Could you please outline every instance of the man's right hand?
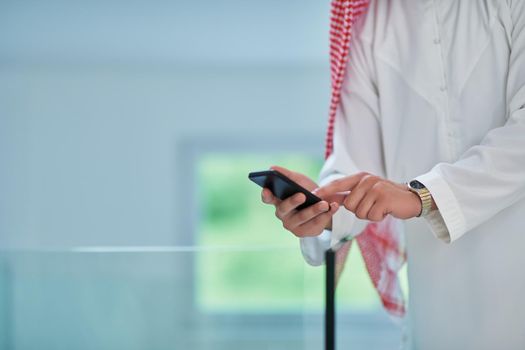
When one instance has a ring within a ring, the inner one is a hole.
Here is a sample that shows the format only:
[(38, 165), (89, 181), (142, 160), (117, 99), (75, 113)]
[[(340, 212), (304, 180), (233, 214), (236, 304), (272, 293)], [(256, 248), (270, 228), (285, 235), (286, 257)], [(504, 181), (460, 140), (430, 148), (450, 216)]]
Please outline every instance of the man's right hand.
[[(284, 200), (281, 200), (274, 196), (268, 188), (263, 188), (261, 195), (263, 203), (274, 205), (276, 217), (282, 221), (283, 227), (298, 237), (318, 236), (325, 229), (331, 229), (332, 217), (339, 208), (339, 204), (335, 202), (329, 203), (324, 200), (301, 210), (295, 210), (307, 199), (304, 194), (298, 193)], [(318, 187), (316, 183), (304, 175), (278, 166), (272, 166), (271, 169), (278, 171), (291, 179), (311, 192)]]

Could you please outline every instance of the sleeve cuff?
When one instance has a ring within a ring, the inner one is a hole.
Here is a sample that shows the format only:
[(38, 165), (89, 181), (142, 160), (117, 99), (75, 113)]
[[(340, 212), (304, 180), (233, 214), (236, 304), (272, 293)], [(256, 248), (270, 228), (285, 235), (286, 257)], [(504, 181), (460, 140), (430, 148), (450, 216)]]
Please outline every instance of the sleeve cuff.
[(343, 207), (341, 207), (334, 215), (332, 221), (332, 225), (331, 246), (333, 247), (338, 245), (341, 240), (348, 237), (352, 238), (361, 233), (366, 226), (368, 222), (367, 220), (362, 220), (358, 218), (354, 214)]
[(330, 247), (330, 243), (331, 231), (325, 229), (319, 236), (311, 237), (304, 237), (300, 238), (300, 246), (303, 257), (306, 262), (310, 265), (315, 266), (319, 266), (324, 263), (325, 253)]
[(429, 225), (434, 235), (439, 239), (447, 243), (455, 241), (465, 233), (466, 228), (465, 221), (458, 202), (455, 196), (449, 186), (439, 173), (435, 167), (433, 170), (416, 178), (420, 182), (429, 190), (438, 209), (430, 213), (424, 217)]
[(302, 254), (306, 262), (313, 266), (318, 266), (324, 263), (324, 254), (329, 248), (338, 246), (339, 242), (344, 238), (351, 236), (352, 238), (364, 230), (368, 221), (356, 218), (354, 214), (348, 211), (344, 208), (340, 208), (333, 216), (332, 226), (332, 230), (324, 230), (319, 236), (313, 237), (304, 237), (300, 239), (300, 245)]

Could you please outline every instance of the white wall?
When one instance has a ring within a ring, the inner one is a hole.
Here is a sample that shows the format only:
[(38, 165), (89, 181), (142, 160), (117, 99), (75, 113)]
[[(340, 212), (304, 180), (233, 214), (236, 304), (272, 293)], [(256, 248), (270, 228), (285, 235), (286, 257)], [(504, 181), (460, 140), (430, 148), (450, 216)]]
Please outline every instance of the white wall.
[[(180, 194), (185, 185), (180, 162), (184, 144), (207, 142), (221, 144), (223, 140), (240, 140), (239, 150), (247, 140), (263, 138), (280, 142), (290, 134), (319, 149), (321, 156), (329, 95), (328, 46), (327, 33), (328, 1), (230, 1), (62, 1), (49, 1), (0, 1), (0, 194), (0, 245), (4, 247), (61, 247), (77, 245), (154, 245), (175, 244), (183, 224), (177, 214), (185, 203)], [(299, 135), (314, 135), (306, 141)]]
[[(191, 242), (191, 228), (195, 222), (192, 160), (195, 151), (226, 149), (230, 151), (294, 149), (317, 153), (322, 156), (329, 98), (328, 41), (329, 0), (154, 0), (1, 0), (0, 13), (0, 349), (136, 349), (209, 348), (316, 348), (321, 346), (321, 316), (305, 323), (297, 313), (287, 318), (269, 316), (260, 323), (245, 322), (243, 314), (214, 319), (193, 310), (192, 254), (154, 254), (2, 253), (7, 248), (42, 250), (77, 246), (166, 245)], [(386, 315), (378, 320), (360, 317), (340, 333), (349, 339), (361, 339), (367, 349), (391, 348), (397, 343), (398, 329), (385, 327)]]

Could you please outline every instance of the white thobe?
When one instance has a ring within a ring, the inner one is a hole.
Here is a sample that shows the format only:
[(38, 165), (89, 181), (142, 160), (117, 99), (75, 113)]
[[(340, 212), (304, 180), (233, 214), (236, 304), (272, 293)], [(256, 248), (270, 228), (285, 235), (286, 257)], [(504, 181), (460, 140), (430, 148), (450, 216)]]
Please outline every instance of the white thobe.
[[(410, 293), (408, 317), (410, 336), (406, 347), (412, 349), (525, 349), (525, 36), (525, 0), (372, 0), (368, 12), (356, 23), (349, 64), (342, 94), (342, 103), (336, 116), (333, 154), (328, 159), (321, 173), (321, 184), (363, 170), (399, 182), (418, 179), (429, 189), (439, 209), (427, 217), (408, 220), (405, 225)], [(359, 233), (365, 223), (343, 208), (334, 215), (332, 232), (325, 231), (321, 236), (301, 239), (302, 253), (310, 264), (321, 264), (323, 251), (342, 237)]]

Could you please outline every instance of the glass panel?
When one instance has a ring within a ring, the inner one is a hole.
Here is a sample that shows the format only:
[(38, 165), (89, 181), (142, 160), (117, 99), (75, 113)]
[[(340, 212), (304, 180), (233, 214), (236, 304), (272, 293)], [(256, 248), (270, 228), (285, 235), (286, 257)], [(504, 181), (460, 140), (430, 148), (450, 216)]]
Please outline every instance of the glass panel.
[[(274, 304), (267, 308), (260, 304), (250, 313), (243, 312), (248, 302), (245, 291), (229, 291), (228, 280), (211, 277), (201, 279), (204, 288), (232, 293), (229, 299), (232, 307), (227, 312), (202, 310), (194, 300), (193, 261), (240, 261), (261, 255), (275, 256), (295, 254), (296, 248), (257, 249), (239, 246), (234, 249), (219, 247), (104, 248), (80, 249), (64, 252), (0, 252), (0, 349), (53, 349), (112, 349), (321, 349), (323, 345), (323, 310), (312, 310), (311, 303), (320, 306), (322, 295), (323, 285), (309, 282), (310, 293), (293, 294), (294, 312), (285, 312), (291, 295), (284, 294), (280, 277), (274, 279), (270, 273), (252, 301), (259, 304), (259, 294)], [(390, 349), (398, 347), (400, 330), (377, 315), (363, 315), (357, 318), (341, 312), (339, 318), (338, 340), (341, 346), (357, 349)], [(302, 286), (306, 285), (309, 269), (298, 258), (293, 267), (297, 275), (293, 279)], [(255, 282), (253, 276), (243, 273), (235, 279), (237, 284), (247, 286)], [(268, 269), (273, 272), (282, 267), (276, 258)], [(320, 276), (324, 269), (316, 269)]]

